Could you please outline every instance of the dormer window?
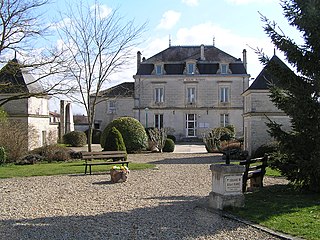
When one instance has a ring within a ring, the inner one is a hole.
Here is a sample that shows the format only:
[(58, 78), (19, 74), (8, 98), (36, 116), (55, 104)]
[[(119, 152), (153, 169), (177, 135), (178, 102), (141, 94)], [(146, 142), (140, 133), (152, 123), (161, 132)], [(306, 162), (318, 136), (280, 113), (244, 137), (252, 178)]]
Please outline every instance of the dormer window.
[(188, 63), (187, 66), (187, 73), (190, 74), (194, 74), (195, 72), (195, 64), (193, 63)]
[(162, 75), (162, 65), (159, 64), (155, 66), (155, 71), (156, 75)]
[(220, 68), (221, 72), (221, 74), (227, 74), (228, 72), (228, 65), (226, 64), (221, 64), (220, 66), (221, 70)]

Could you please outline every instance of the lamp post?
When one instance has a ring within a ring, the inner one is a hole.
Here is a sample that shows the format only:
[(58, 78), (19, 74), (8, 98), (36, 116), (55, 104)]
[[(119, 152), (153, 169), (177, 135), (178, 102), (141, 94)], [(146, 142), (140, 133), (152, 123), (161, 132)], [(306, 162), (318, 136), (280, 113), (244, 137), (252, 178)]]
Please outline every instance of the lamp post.
[(150, 109), (146, 108), (145, 108), (146, 122), (146, 128), (148, 128), (148, 110)]

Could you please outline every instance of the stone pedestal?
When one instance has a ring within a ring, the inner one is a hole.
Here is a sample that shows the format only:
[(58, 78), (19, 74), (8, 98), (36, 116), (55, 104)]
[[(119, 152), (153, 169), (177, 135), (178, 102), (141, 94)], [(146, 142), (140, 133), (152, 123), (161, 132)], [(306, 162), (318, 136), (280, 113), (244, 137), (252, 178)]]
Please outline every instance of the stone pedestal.
[(209, 167), (212, 172), (212, 190), (209, 195), (209, 207), (221, 210), (226, 207), (231, 206), (236, 207), (240, 207), (244, 206), (244, 197), (242, 191), (242, 177), (246, 167), (240, 165), (226, 164), (214, 164)]

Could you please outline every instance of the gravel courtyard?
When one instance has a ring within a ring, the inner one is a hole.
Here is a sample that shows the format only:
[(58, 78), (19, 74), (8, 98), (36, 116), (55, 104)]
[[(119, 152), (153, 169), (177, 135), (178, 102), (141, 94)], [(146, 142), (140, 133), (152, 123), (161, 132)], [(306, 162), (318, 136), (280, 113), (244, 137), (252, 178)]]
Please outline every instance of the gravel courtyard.
[[(210, 164), (220, 160), (221, 156), (205, 153), (157, 153), (153, 154), (130, 154), (128, 160), (134, 162), (150, 162), (156, 164), (156, 169), (131, 171), (127, 182), (123, 183), (112, 184), (107, 173), (88, 175), (73, 175), (4, 179), (0, 179), (0, 202), (1, 206), (0, 223), (0, 239), (16, 240), (33, 239), (163, 239), (257, 239), (278, 239), (278, 238), (246, 225), (221, 216), (206, 209), (207, 196), (211, 190), (211, 173), (209, 169)], [(266, 178), (266, 184), (270, 181)]]

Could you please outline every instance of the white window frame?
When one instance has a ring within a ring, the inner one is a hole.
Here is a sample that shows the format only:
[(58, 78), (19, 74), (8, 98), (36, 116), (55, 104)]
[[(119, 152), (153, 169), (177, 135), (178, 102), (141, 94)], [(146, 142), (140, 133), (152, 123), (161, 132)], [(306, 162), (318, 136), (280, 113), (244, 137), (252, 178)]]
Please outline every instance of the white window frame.
[(162, 65), (160, 64), (156, 64), (155, 67), (155, 71), (156, 75), (162, 75), (163, 73)]
[(194, 63), (190, 62), (192, 63), (187, 63), (187, 74), (191, 74), (190, 75), (195, 73), (195, 63)]
[(223, 113), (225, 114), (220, 114), (220, 126), (222, 127), (226, 127), (226, 126), (230, 125), (230, 123), (229, 114)]
[(164, 87), (155, 87), (154, 92), (154, 99), (155, 103), (163, 103), (164, 101)]
[(108, 103), (108, 113), (115, 113), (116, 111), (116, 101), (114, 100), (109, 100)]
[(195, 114), (186, 114), (186, 137), (196, 137), (197, 135), (197, 115)]
[(228, 74), (228, 64), (220, 64), (220, 73), (223, 74)]
[(196, 101), (196, 87), (190, 87), (192, 86), (188, 87), (187, 88), (186, 92), (187, 91), (186, 95), (187, 93), (187, 102), (190, 103), (195, 103)]
[(163, 114), (154, 114), (154, 127), (159, 129), (163, 128)]
[(226, 86), (221, 86), (219, 89), (219, 102), (222, 103), (229, 103), (230, 101), (230, 87)]

